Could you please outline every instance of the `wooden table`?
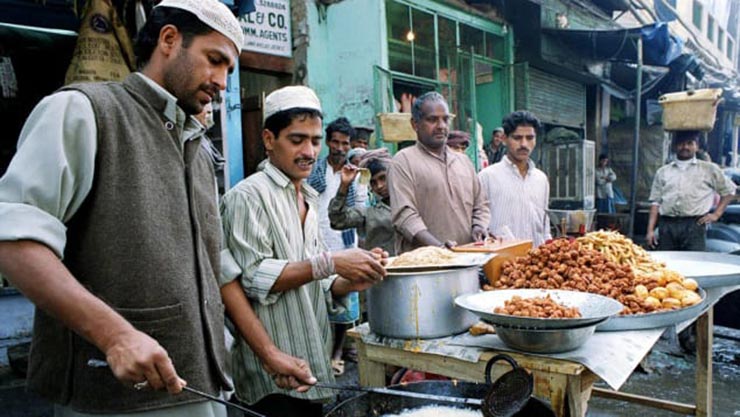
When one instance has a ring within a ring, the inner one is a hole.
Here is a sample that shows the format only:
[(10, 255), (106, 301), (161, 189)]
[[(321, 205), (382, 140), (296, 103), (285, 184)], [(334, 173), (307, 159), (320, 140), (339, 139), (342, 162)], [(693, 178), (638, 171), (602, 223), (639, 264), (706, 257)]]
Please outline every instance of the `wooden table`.
[[(592, 386), (599, 378), (584, 365), (570, 361), (518, 353), (490, 350), (483, 353), (475, 363), (436, 354), (408, 351), (403, 349), (364, 343), (360, 332), (356, 329), (350, 329), (347, 334), (357, 341), (360, 386), (385, 386), (385, 366), (390, 365), (428, 372), (466, 381), (483, 382), (486, 362), (498, 353), (505, 353), (511, 356), (523, 367), (531, 371), (535, 382), (534, 395), (549, 400), (557, 416), (584, 417), (592, 393), (596, 396), (641, 404), (645, 406), (673, 411), (679, 413), (704, 417), (712, 417), (712, 355), (713, 333), (713, 306), (723, 295), (740, 287), (720, 289), (708, 300), (710, 307), (696, 319), (697, 346), (695, 379), (696, 389), (696, 404), (680, 403), (595, 387)], [(511, 369), (508, 364), (498, 363), (494, 366), (493, 380)]]
[[(541, 398), (548, 399), (558, 416), (568, 416), (581, 417), (585, 416), (587, 402), (591, 395), (592, 387), (599, 378), (584, 366), (574, 362), (520, 353), (485, 351), (475, 363), (435, 354), (407, 351), (402, 349), (363, 343), (362, 334), (355, 329), (350, 329), (347, 334), (357, 342), (360, 386), (384, 386), (386, 377), (385, 366), (392, 365), (446, 376), (452, 378), (475, 382), (485, 382), (484, 374), (487, 361), (498, 353), (506, 353), (516, 360), (521, 366), (531, 371), (535, 381), (534, 394)], [(508, 364), (498, 363), (494, 366), (493, 379), (512, 369)]]

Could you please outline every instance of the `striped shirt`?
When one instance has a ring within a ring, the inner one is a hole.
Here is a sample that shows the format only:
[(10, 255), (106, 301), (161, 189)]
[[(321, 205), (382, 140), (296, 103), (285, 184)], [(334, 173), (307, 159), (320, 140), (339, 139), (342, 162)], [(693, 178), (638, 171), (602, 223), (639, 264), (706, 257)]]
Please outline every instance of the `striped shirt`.
[(529, 167), (524, 178), (520, 173), (516, 165), (512, 163), (507, 155), (501, 161), (484, 169), (478, 174), (482, 187), (487, 194), (490, 205), (490, 218), (489, 231), (496, 236), (504, 236), (505, 226), (510, 230), (514, 238), (532, 240), (535, 248), (551, 237), (549, 218), (546, 211), (549, 200), (549, 184), (547, 176), (540, 170), (536, 168), (534, 163), (529, 159)]
[[(276, 346), (286, 353), (307, 360), (314, 375), (319, 381), (334, 382), (330, 367), (331, 331), (328, 318), (331, 302), (330, 288), (333, 278), (310, 282), (298, 288), (279, 293), (270, 293), (271, 289), (287, 264), (304, 260), (326, 249), (319, 235), (317, 208), (318, 193), (303, 181), (301, 190), (308, 207), (305, 222), (302, 226), (298, 211), (295, 185), (269, 161), (263, 170), (242, 181), (224, 195), (221, 207), (225, 242), (241, 272), (239, 279), (256, 313)], [(305, 393), (283, 390), (277, 387), (270, 376), (263, 369), (259, 360), (241, 337), (237, 337), (232, 353), (233, 375), (237, 397), (251, 405), (270, 393), (280, 393), (304, 399), (322, 399), (331, 397), (333, 392), (314, 388)], [(221, 277), (223, 285), (236, 278), (227, 274)]]

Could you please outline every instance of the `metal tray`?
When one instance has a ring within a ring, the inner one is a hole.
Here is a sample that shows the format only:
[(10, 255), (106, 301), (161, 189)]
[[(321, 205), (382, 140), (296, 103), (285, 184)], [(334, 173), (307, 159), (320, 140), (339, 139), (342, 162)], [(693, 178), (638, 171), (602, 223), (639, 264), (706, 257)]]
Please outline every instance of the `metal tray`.
[(701, 288), (712, 288), (716, 287), (740, 285), (740, 256), (728, 254), (701, 252), (658, 251), (649, 253), (656, 261), (665, 262), (667, 268), (680, 273), (686, 277), (695, 279)]
[(429, 271), (429, 272), (452, 269), (461, 269), (473, 267), (479, 267), (484, 265), (494, 257), (497, 255), (494, 253), (455, 253), (456, 258), (456, 262), (452, 263), (436, 265), (406, 266), (393, 267), (393, 261), (398, 257), (392, 257), (388, 258), (388, 266), (386, 266), (386, 270), (389, 274), (398, 273), (408, 273)]
[[(613, 299), (595, 294), (574, 291), (535, 289), (509, 289), (507, 290), (497, 290), (459, 296), (454, 300), (457, 305), (470, 311), (485, 320), (496, 325), (518, 328), (535, 329), (564, 329), (584, 326), (602, 321), (607, 318), (619, 314), (622, 310), (624, 305)], [(542, 297), (550, 295), (553, 300), (569, 307), (578, 307), (583, 317), (574, 319), (549, 319), (524, 317), (493, 313), (494, 309), (501, 306), (515, 295), (523, 298)]]
[(699, 293), (702, 297), (702, 301), (696, 305), (675, 310), (641, 314), (625, 315), (613, 317), (597, 327), (596, 331), (612, 331), (639, 330), (665, 327), (698, 317), (704, 309), (706, 302), (706, 293), (703, 289), (699, 288)]

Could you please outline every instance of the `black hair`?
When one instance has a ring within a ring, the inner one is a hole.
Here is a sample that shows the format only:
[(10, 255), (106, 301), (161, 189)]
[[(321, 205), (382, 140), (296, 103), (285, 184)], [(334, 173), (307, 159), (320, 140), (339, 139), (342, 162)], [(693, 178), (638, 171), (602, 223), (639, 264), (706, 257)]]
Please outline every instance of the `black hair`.
[(356, 136), (356, 132), (349, 121), (346, 117), (339, 117), (328, 125), (325, 130), (326, 132), (326, 139), (328, 142), (331, 138), (332, 133), (337, 132), (342, 133), (349, 136), (350, 138), (354, 138)]
[(375, 176), (378, 173), (383, 171), (387, 171), (388, 168), (388, 164), (379, 159), (373, 159), (367, 163), (366, 167), (370, 170), (371, 176)]
[(510, 113), (504, 118), (502, 122), (504, 133), (508, 136), (520, 126), (532, 126), (537, 132), (541, 127), (541, 123), (537, 117), (529, 111), (521, 110)]
[(295, 119), (317, 118), (323, 118), (321, 112), (315, 109), (309, 108), (292, 108), (287, 110), (281, 111), (270, 116), (264, 121), (264, 128), (272, 132), (276, 139), (278, 138), (281, 131), (290, 125)]
[(700, 144), (701, 131), (695, 130), (684, 130), (682, 131), (675, 131), (673, 139), (673, 143), (676, 144), (692, 140), (697, 142), (697, 144)]
[(417, 122), (420, 121), (423, 116), (423, 113), (421, 109), (424, 103), (428, 101), (435, 101), (442, 102), (446, 104), (445, 98), (439, 93), (435, 91), (429, 91), (431, 92), (424, 93), (413, 102), (411, 111), (412, 115), (412, 119)]
[(601, 153), (599, 157), (599, 161), (601, 161), (607, 159), (608, 159), (608, 155), (604, 153)]
[(195, 36), (206, 35), (214, 31), (214, 29), (202, 22), (193, 14), (187, 11), (175, 8), (165, 7), (155, 7), (150, 14), (145, 24), (136, 36), (134, 48), (137, 61), (137, 68), (141, 69), (149, 62), (150, 58), (158, 43), (161, 30), (166, 25), (175, 25), (183, 37), (182, 47), (188, 48)]

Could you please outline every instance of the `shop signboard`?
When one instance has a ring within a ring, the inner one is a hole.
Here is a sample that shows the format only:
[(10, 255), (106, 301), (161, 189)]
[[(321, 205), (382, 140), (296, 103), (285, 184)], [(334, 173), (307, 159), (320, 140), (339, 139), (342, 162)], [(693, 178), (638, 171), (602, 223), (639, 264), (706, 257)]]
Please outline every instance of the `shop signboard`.
[(292, 57), (291, 17), (290, 8), (290, 0), (255, 0), (256, 10), (244, 16), (240, 19), (245, 41), (243, 50), (272, 55), (287, 57)]

